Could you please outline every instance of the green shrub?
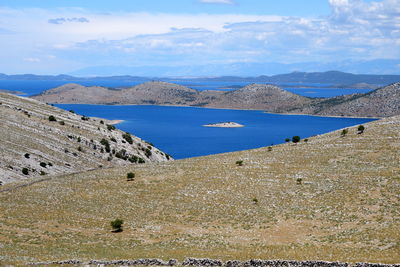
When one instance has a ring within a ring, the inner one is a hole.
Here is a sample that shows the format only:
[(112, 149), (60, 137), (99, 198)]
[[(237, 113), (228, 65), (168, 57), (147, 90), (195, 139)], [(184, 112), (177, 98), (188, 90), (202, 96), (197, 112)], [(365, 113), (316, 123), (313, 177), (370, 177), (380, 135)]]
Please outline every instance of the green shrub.
[(152, 154), (151, 150), (150, 149), (146, 149), (145, 152), (146, 157), (149, 158)]
[(104, 137), (100, 142), (104, 147), (106, 152), (109, 153), (111, 150), (109, 142)]
[(57, 119), (52, 115), (51, 114), (48, 118), (49, 121), (57, 121)]
[(306, 138), (307, 139), (304, 139), (305, 144), (306, 143), (310, 140)]
[(348, 131), (347, 127), (346, 129), (343, 129), (341, 133), (342, 138), (343, 137), (347, 135)]
[(88, 121), (89, 119), (90, 118), (86, 116), (82, 116), (81, 119), (81, 120)]
[(47, 163), (43, 162), (40, 162), (40, 166), (44, 168), (48, 167), (47, 166)]
[(139, 157), (138, 159), (138, 163), (141, 164), (145, 163), (145, 160), (144, 159)]
[(131, 172), (130, 172), (128, 173), (127, 174), (127, 181), (133, 181), (135, 177), (135, 174)]
[(301, 138), (298, 136), (293, 136), (292, 138), (292, 142), (295, 143), (296, 143), (300, 142)]
[(64, 124), (65, 126), (65, 122), (64, 121), (60, 121), (59, 124), (63, 126)]
[(124, 220), (118, 219), (117, 219), (113, 221), (112, 220), (110, 224), (113, 229), (113, 232), (121, 232), (123, 231), (122, 226), (124, 222), (122, 221)]
[(110, 131), (114, 130), (117, 128), (113, 125), (111, 125), (107, 124), (107, 129)]
[(254, 197), (252, 200), (252, 201), (254, 204), (258, 204), (258, 199)]
[(236, 160), (236, 165), (238, 166), (242, 166), (243, 165), (243, 161), (242, 160), (238, 160), (237, 162)]
[(133, 144), (133, 140), (130, 134), (129, 133), (125, 133), (121, 136), (130, 144)]
[(43, 171), (40, 171), (40, 175), (43, 176), (47, 174)]
[(297, 178), (296, 181), (297, 184), (300, 185), (302, 184), (302, 178)]
[(24, 156), (25, 158), (29, 159), (30, 158), (30, 154), (29, 153), (25, 153)]
[(23, 167), (22, 172), (24, 175), (29, 175), (29, 171), (28, 168), (24, 168)]
[(272, 147), (268, 147), (268, 151), (272, 151)]
[(127, 159), (132, 163), (137, 163), (139, 159), (137, 156), (133, 155), (129, 158)]
[(75, 111), (73, 110), (69, 110), (69, 112), (75, 114)]
[(100, 120), (100, 124), (103, 124), (104, 126), (104, 121), (102, 120)]
[(117, 140), (113, 137), (112, 137), (109, 139), (113, 142), (117, 142)]
[(288, 142), (290, 142), (290, 140), (291, 139), (287, 138), (285, 140), (286, 144)]
[(362, 134), (364, 132), (365, 128), (363, 125), (358, 126), (358, 127), (357, 131), (358, 129), (358, 134)]

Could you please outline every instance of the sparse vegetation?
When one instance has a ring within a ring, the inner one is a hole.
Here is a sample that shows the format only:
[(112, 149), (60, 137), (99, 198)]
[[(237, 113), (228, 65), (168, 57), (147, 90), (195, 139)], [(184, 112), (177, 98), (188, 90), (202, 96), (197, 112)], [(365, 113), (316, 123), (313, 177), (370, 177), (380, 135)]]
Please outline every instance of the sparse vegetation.
[(290, 142), (290, 138), (286, 138), (285, 141), (286, 143)]
[(297, 184), (300, 185), (302, 184), (302, 178), (297, 178), (296, 181)]
[(47, 166), (47, 163), (43, 162), (40, 162), (40, 166), (44, 168), (48, 167)]
[(82, 116), (81, 119), (81, 120), (86, 121), (90, 120), (88, 119), (90, 118), (86, 116)]
[(122, 226), (124, 222), (122, 222), (124, 221), (120, 219), (116, 219), (112, 221), (110, 222), (112, 223), (110, 223), (113, 230), (113, 232), (118, 233), (116, 232), (121, 232), (123, 231)]
[(254, 204), (258, 204), (258, 202), (259, 202), (257, 198), (254, 197), (252, 200), (252, 201)]
[(65, 125), (65, 122), (63, 121), (59, 121), (59, 124), (63, 126)]
[(30, 154), (29, 153), (25, 153), (24, 156), (25, 158), (29, 159), (30, 158)]
[(236, 165), (239, 166), (243, 166), (243, 160), (238, 160), (237, 162), (236, 160)]
[(344, 137), (348, 134), (348, 129), (346, 128), (347, 129), (343, 129), (341, 133), (341, 136)]
[(306, 143), (310, 140), (306, 138), (307, 139), (304, 139), (305, 144)]

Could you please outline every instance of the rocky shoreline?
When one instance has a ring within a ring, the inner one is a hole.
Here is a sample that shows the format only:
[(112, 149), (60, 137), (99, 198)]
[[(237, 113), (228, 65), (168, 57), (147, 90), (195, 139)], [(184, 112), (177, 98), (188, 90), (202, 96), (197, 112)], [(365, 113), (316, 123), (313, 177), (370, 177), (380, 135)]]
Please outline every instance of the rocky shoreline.
[(126, 260), (113, 260), (111, 261), (95, 260), (86, 261), (74, 260), (57, 261), (47, 262), (30, 263), (27, 265), (34, 266), (59, 265), (88, 266), (108, 266), (112, 265), (121, 266), (213, 266), (236, 267), (400, 267), (400, 264), (363, 263), (349, 263), (339, 262), (317, 261), (304, 261), (282, 260), (269, 260), (253, 259), (245, 261), (231, 260), (225, 262), (217, 259), (207, 259), (187, 258), (182, 262), (172, 259), (165, 261), (158, 259), (148, 259)]

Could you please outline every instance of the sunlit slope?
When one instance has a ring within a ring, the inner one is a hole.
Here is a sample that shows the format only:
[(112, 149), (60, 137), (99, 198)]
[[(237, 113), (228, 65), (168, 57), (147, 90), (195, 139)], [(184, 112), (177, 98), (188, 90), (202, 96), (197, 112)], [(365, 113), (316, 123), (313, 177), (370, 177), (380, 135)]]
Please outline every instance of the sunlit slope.
[[(365, 124), (365, 132), (357, 135), (357, 127), (351, 128), (345, 137), (340, 136), (342, 130), (304, 140), (297, 144), (287, 144), (266, 148), (170, 162), (94, 171), (55, 177), (51, 180), (19, 188), (12, 184), (2, 187), (11, 191), (0, 192), (0, 259), (4, 262), (20, 262), (68, 259), (129, 259), (149, 257), (182, 259), (189, 256), (228, 259), (247, 259), (251, 258), (342, 261), (352, 262), (361, 261), (391, 263), (400, 263), (400, 135), (400, 117), (393, 117)], [(110, 221), (117, 218), (124, 219), (123, 233), (111, 233)], [(136, 175), (135, 181), (127, 182), (126, 174), (133, 171)], [(243, 166), (237, 166), (236, 161), (243, 161)]]

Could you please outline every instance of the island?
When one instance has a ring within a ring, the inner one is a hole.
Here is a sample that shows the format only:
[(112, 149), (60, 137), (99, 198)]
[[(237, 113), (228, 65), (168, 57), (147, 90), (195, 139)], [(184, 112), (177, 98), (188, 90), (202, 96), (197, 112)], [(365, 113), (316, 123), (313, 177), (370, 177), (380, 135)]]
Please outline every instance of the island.
[(245, 126), (235, 122), (220, 122), (222, 123), (218, 123), (203, 125), (205, 127), (212, 127), (229, 128), (236, 128), (243, 127)]

